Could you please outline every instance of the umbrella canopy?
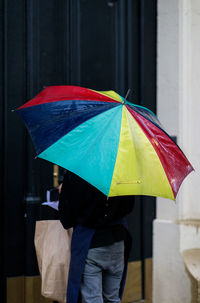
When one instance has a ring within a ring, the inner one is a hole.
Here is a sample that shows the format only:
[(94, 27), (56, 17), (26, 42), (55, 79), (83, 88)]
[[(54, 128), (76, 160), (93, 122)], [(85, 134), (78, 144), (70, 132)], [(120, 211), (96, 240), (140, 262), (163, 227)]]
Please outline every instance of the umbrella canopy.
[(193, 169), (186, 157), (177, 145), (163, 129), (155, 115), (148, 109), (129, 102), (113, 91), (95, 91), (90, 89), (74, 86), (51, 86), (46, 88), (33, 99), (17, 109), (29, 132), (36, 150), (38, 157), (49, 161), (75, 173), (100, 190), (107, 196), (130, 195), (143, 195), (158, 196), (174, 200), (184, 179)]

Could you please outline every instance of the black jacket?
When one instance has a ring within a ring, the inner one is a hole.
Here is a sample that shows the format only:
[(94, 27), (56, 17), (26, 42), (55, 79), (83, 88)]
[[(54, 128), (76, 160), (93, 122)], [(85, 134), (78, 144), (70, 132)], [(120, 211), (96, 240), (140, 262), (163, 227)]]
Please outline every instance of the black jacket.
[(116, 220), (122, 218), (132, 211), (134, 203), (134, 199), (133, 196), (129, 196), (111, 197), (109, 199), (102, 193), (90, 184), (81, 178), (70, 172), (68, 170), (64, 177), (61, 193), (59, 199), (59, 214), (61, 222), (66, 229), (72, 227), (74, 227), (80, 224), (87, 227), (96, 228), (101, 228), (106, 226)]

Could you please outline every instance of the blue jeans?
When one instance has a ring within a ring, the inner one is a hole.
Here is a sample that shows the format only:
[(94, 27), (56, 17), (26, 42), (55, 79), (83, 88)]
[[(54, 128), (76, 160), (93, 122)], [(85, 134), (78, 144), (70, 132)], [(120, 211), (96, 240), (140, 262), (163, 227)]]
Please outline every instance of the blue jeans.
[(89, 249), (82, 278), (81, 287), (80, 289), (82, 297), (82, 303), (120, 303), (119, 293), (120, 285), (124, 268), (124, 241), (119, 242), (115, 242), (114, 244), (102, 247), (94, 248)]

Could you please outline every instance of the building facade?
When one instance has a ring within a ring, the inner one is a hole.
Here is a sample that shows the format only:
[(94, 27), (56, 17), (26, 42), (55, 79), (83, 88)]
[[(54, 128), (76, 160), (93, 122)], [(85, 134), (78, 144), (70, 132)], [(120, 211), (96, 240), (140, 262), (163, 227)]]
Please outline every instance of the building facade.
[(176, 203), (157, 198), (157, 214), (154, 223), (154, 231), (153, 240), (154, 244), (153, 255), (153, 303), (166, 303), (170, 302), (179, 303), (199, 302), (200, 298), (199, 286), (200, 274), (200, 203), (199, 199), (200, 183), (200, 138), (199, 134), (200, 128), (200, 122), (199, 118), (200, 110), (200, 38), (200, 2), (197, 0), (158, 0), (157, 19), (157, 102), (158, 116), (170, 134), (177, 137), (178, 144), (187, 155), (195, 170), (185, 179), (178, 195)]

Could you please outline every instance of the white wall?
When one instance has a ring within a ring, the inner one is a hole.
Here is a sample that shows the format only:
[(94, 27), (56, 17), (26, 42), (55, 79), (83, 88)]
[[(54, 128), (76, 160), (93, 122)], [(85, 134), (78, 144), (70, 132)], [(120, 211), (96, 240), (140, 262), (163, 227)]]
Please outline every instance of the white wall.
[(170, 303), (189, 303), (191, 300), (191, 282), (185, 268), (181, 252), (186, 249), (200, 247), (200, 228), (197, 227), (200, 222), (200, 135), (200, 32), (200, 0), (158, 0), (157, 73), (157, 97), (158, 117), (165, 128), (171, 135), (177, 136), (179, 145), (189, 159), (196, 171), (188, 176), (183, 183), (179, 192), (176, 203), (163, 199), (157, 199), (157, 218), (154, 222), (153, 281), (153, 303)]

